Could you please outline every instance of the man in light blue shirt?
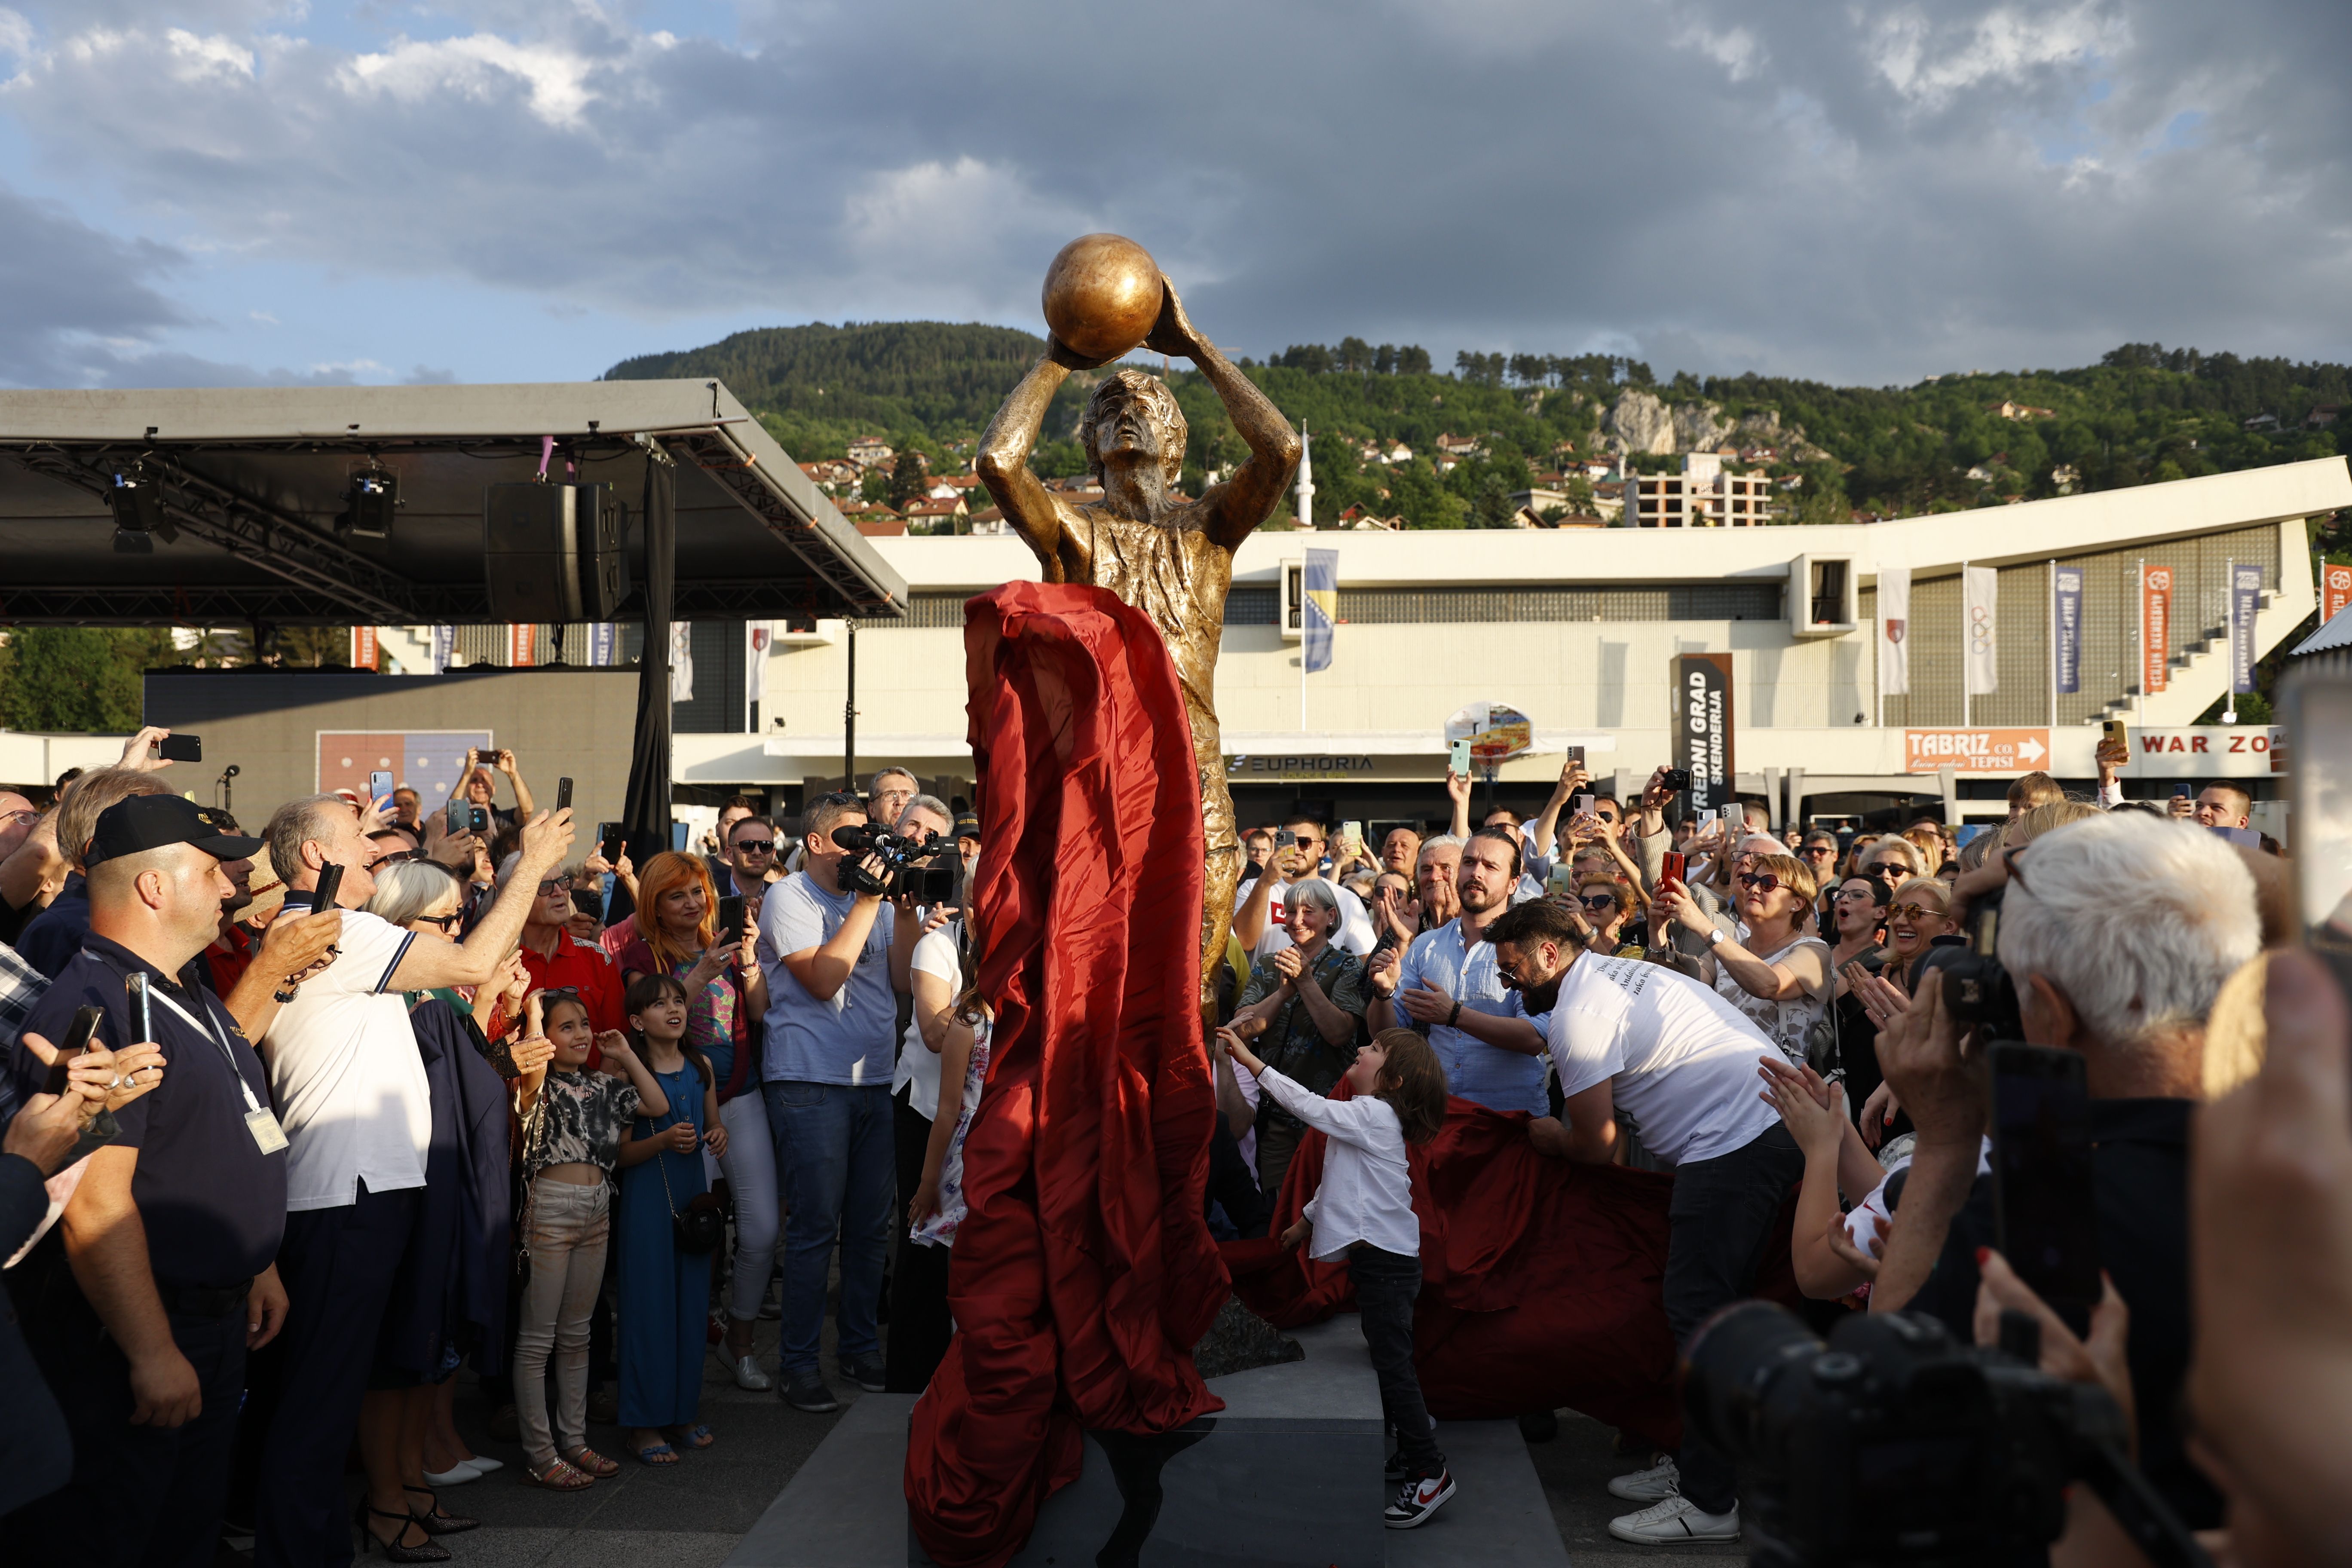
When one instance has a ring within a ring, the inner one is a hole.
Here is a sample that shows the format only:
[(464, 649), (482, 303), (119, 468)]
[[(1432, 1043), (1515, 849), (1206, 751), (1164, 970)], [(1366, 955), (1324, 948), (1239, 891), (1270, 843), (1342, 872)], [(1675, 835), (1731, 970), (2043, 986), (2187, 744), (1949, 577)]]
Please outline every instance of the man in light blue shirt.
[[(837, 1233), (841, 1249), (841, 1289), (837, 1327), (840, 1373), (871, 1393), (883, 1391), (885, 1376), (877, 1325), (879, 1294), (892, 1226), (896, 1173), (889, 1095), (895, 1063), (894, 942), (903, 933), (910, 948), (915, 929), (880, 893), (853, 890), (857, 858), (834, 842), (835, 829), (866, 825), (866, 808), (854, 794), (823, 795), (806, 808), (803, 870), (769, 889), (759, 911), (760, 954), (770, 994), (762, 1062), (762, 1091), (786, 1204), (780, 1365), (782, 1396), (796, 1408), (823, 1413), (838, 1408), (817, 1367), (830, 1258)], [(867, 858), (861, 868), (878, 872), (880, 863)]]
[(1545, 1018), (1528, 1019), (1496, 974), (1495, 954), (1484, 931), (1507, 909), (1521, 872), (1520, 842), (1513, 829), (1481, 827), (1465, 843), (1454, 879), (1461, 913), (1445, 926), (1418, 935), (1402, 956), (1393, 948), (1377, 956), (1368, 975), (1371, 997), (1367, 1022), (1373, 1030), (1402, 1026), (1426, 1034), (1445, 1068), (1450, 1094), (1499, 1110), (1547, 1115)]

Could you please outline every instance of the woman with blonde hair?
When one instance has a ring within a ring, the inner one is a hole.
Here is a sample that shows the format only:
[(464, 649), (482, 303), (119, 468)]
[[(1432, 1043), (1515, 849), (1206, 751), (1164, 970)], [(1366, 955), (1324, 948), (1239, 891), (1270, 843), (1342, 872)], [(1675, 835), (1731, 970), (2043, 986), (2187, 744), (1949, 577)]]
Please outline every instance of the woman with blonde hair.
[(722, 1126), (727, 1135), (719, 1164), (733, 1200), (736, 1226), (724, 1358), (739, 1387), (760, 1393), (773, 1385), (752, 1354), (752, 1330), (772, 1269), (782, 1220), (772, 1145), (765, 1111), (753, 1024), (767, 1012), (767, 984), (756, 956), (755, 931), (718, 931), (718, 898), (705, 862), (696, 856), (667, 850), (653, 857), (638, 878), (638, 901), (631, 921), (635, 934), (618, 957), (625, 984), (652, 974), (677, 980), (689, 1000), (685, 1046), (710, 1064)]
[(1751, 1021), (1793, 1064), (1805, 1063), (1812, 1031), (1831, 996), (1830, 946), (1813, 932), (1812, 908), (1817, 890), (1811, 869), (1794, 855), (1758, 853), (1735, 876), (1738, 912), (1748, 933), (1744, 943), (1721, 931), (1683, 886), (1664, 883), (1654, 910), (1667, 909), (1677, 921), (1714, 944), (1702, 960), (1700, 976)]

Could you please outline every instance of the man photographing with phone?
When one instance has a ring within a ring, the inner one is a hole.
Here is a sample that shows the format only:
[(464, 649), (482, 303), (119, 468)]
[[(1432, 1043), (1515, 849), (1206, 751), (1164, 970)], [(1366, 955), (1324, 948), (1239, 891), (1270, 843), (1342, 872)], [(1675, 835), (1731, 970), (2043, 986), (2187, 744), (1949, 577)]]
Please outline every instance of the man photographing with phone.
[[(2201, 1092), (2206, 1023), (2223, 982), (2261, 947), (2252, 874), (2230, 845), (2142, 813), (2120, 812), (2075, 822), (2005, 855), (1998, 959), (2017, 992), (2026, 1043), (2080, 1054), (2087, 1092), (2099, 1267), (2130, 1310), (2129, 1353), (2142, 1471), (2189, 1526), (2205, 1530), (2221, 1524), (2220, 1497), (2187, 1458), (2176, 1407), (2190, 1350), (2187, 1197), (2189, 1121)], [(1901, 999), (1877, 1046), (1888, 1081), (1919, 1131), (1914, 1159), (1872, 1295), (1872, 1310), (1926, 1310), (1964, 1334), (1977, 1305), (1979, 1248), (1996, 1246), (1993, 1184), (1975, 1177), (1987, 1103), (1983, 1049), (1964, 1045), (1939, 984)]]

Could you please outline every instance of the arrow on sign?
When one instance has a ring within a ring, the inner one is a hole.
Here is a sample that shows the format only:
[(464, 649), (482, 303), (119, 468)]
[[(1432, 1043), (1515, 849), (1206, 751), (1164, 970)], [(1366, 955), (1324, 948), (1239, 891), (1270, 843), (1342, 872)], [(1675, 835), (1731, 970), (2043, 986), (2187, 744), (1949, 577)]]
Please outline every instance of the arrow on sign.
[(2020, 742), (2018, 749), (2020, 754), (2028, 763), (2038, 763), (2044, 754), (2044, 748), (2034, 739), (2028, 737)]

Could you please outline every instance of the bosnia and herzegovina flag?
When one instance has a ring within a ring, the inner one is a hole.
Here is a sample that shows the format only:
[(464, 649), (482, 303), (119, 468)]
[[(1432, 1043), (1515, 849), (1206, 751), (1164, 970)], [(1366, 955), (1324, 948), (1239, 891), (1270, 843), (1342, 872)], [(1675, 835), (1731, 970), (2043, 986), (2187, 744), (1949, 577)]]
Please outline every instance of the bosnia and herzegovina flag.
[(1337, 605), (1337, 551), (1308, 549), (1304, 553), (1303, 656), (1305, 672), (1313, 673), (1329, 668), (1333, 658), (1333, 640)]

